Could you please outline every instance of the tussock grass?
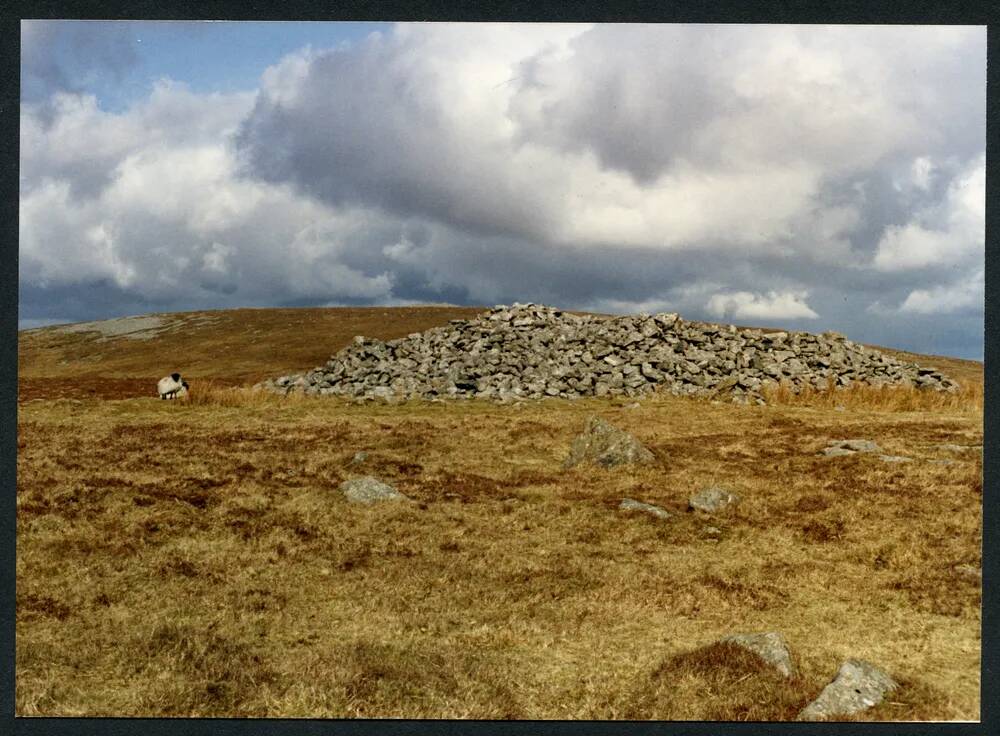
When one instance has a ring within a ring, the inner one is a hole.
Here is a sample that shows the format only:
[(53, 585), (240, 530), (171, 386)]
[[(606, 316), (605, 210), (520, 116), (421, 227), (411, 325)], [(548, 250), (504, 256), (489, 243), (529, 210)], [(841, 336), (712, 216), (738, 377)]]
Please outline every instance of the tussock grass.
[(295, 404), (311, 398), (299, 393), (282, 396), (260, 389), (243, 386), (232, 386), (223, 384), (213, 379), (206, 379), (193, 385), (185, 402), (193, 406), (216, 407), (274, 407), (286, 404)]
[(684, 720), (742, 721), (767, 721), (794, 720), (799, 711), (815, 697), (812, 683), (799, 677), (786, 678), (759, 656), (729, 642), (717, 642), (664, 657), (649, 674), (639, 679), (636, 687), (624, 709), (625, 718), (637, 720), (661, 720), (669, 718)]
[(765, 401), (772, 404), (787, 406), (807, 406), (830, 409), (842, 408), (854, 410), (888, 412), (958, 412), (973, 415), (982, 414), (984, 401), (984, 387), (982, 381), (969, 380), (962, 383), (956, 391), (951, 392), (923, 390), (914, 387), (898, 386), (874, 386), (862, 383), (856, 383), (848, 387), (830, 387), (823, 389), (808, 387), (794, 393), (786, 382), (764, 390)]

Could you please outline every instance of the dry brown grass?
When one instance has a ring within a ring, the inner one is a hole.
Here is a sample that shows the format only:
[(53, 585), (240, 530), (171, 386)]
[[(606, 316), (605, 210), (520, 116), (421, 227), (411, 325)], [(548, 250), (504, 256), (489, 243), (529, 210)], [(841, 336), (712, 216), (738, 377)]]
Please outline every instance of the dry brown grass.
[[(788, 397), (762, 408), (655, 396), (631, 410), (617, 400), (544, 401), (517, 407), (478, 402), (367, 404), (320, 398), (284, 399), (205, 379), (193, 384), (191, 400), (32, 397), (18, 408), (16, 708), (19, 715), (111, 715), (778, 720), (790, 718), (830, 680), (843, 658), (860, 656), (884, 667), (905, 686), (863, 717), (882, 720), (979, 718), (980, 583), (956, 568), (981, 565), (982, 460), (979, 452), (948, 453), (936, 445), (982, 443), (981, 390), (968, 405), (947, 402), (922, 404), (844, 393), (837, 412), (819, 397)], [(637, 435), (661, 460), (656, 466), (616, 471), (560, 468), (572, 438), (592, 412)], [(783, 631), (796, 657), (797, 677), (780, 679), (753, 657), (714, 643), (725, 633)], [(370, 472), (412, 497), (412, 503), (365, 507), (348, 504), (336, 490), (342, 480)], [(745, 499), (729, 513), (711, 517), (686, 511), (689, 494), (710, 482), (729, 486)], [(815, 454), (831, 439), (873, 438), (890, 454), (913, 456), (911, 464), (888, 464), (869, 454), (829, 459)], [(661, 505), (675, 514), (667, 521), (616, 510), (624, 496)], [(369, 454), (361, 466), (350, 462), (358, 450)]]
[(967, 379), (956, 391), (950, 392), (917, 389), (912, 387), (890, 386), (874, 386), (862, 383), (855, 383), (849, 387), (818, 389), (807, 387), (795, 393), (787, 383), (763, 390), (768, 403), (789, 406), (809, 406), (828, 409), (838, 408), (868, 411), (909, 412), (946, 412), (982, 415), (984, 403), (984, 387), (981, 379), (977, 381)]
[[(980, 585), (953, 573), (956, 565), (981, 563), (981, 459), (977, 453), (951, 456), (955, 465), (934, 465), (935, 444), (981, 442), (981, 420), (963, 413), (832, 412), (809, 406), (738, 407), (662, 397), (630, 410), (610, 401), (544, 402), (519, 408), (478, 403), (363, 405), (328, 399), (285, 401), (222, 388), (190, 401), (33, 401), (20, 409), (18, 498), (17, 709), (23, 715), (235, 715), (375, 717), (783, 719), (819, 691), (844, 657), (861, 656), (877, 662), (913, 687), (871, 716), (890, 719), (978, 717)], [(665, 461), (657, 467), (620, 471), (559, 468), (570, 441), (592, 411), (637, 434)], [(709, 646), (727, 632), (775, 629), (784, 632), (799, 659), (800, 676), (786, 682)], [(340, 481), (365, 472), (382, 477), (415, 499), (411, 504), (369, 508), (349, 505), (335, 490)], [(820, 458), (814, 454), (830, 438), (870, 436), (892, 453), (913, 455), (921, 461), (892, 467), (871, 456)], [(745, 498), (734, 512), (711, 518), (685, 511), (687, 495), (709, 481), (729, 485)], [(669, 522), (616, 511), (624, 495), (659, 504), (676, 513)], [(359, 449), (370, 455), (359, 468), (349, 462)], [(722, 531), (718, 542), (704, 532), (710, 523)]]

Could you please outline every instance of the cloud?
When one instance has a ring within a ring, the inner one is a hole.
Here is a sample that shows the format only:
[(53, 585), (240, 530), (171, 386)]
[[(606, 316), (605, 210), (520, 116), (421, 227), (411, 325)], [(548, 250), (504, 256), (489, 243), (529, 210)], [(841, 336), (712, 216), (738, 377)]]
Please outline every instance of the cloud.
[(927, 289), (919, 289), (911, 292), (900, 307), (900, 312), (923, 314), (952, 314), (957, 312), (974, 311), (982, 309), (985, 293), (984, 270), (980, 269), (969, 277), (947, 284)]
[(781, 292), (769, 291), (766, 295), (742, 292), (715, 294), (710, 298), (706, 307), (710, 313), (719, 318), (736, 319), (783, 320), (800, 319), (814, 319), (820, 316), (804, 302), (808, 292)]
[[(970, 161), (967, 168), (950, 183), (944, 200), (918, 212), (909, 223), (888, 227), (879, 243), (873, 265), (880, 270), (893, 271), (960, 264), (983, 253), (985, 233), (985, 154)], [(927, 162), (928, 170), (934, 164)]]
[[(66, 89), (21, 105), (21, 304), (27, 318), (62, 317), (70, 307), (88, 319), (127, 309), (282, 304), (536, 301), (595, 311), (678, 311), (690, 319), (803, 320), (872, 341), (918, 347), (929, 333), (911, 327), (924, 303), (953, 304), (946, 292), (983, 265), (982, 197), (985, 138), (985, 32), (984, 28), (471, 24), (405, 24), (336, 49), (304, 48), (269, 67), (254, 94), (197, 94), (178, 81), (161, 80), (147, 97), (122, 112), (108, 113), (96, 97)], [(952, 312), (966, 321), (983, 310), (974, 300)], [(874, 303), (893, 305), (880, 321), (864, 310)], [(982, 346), (954, 323), (970, 352)]]
[(139, 61), (127, 23), (107, 23), (103, 22), (22, 20), (20, 32), (21, 42), (21, 101), (41, 101), (56, 92), (82, 92), (88, 82), (102, 75), (120, 81)]
[[(235, 159), (224, 133), (247, 107), (245, 96), (202, 96), (195, 105), (190, 91), (175, 85), (162, 85), (147, 103), (121, 116), (98, 111), (89, 97), (64, 98), (61, 114), (51, 126), (41, 125), (28, 107), (22, 114), (22, 136), (31, 140), (23, 149), (20, 212), (20, 267), (22, 280), (44, 288), (105, 280), (124, 290), (138, 290), (152, 300), (196, 301), (222, 294), (245, 300), (269, 299), (326, 298), (332, 291), (346, 298), (379, 299), (391, 292), (391, 276), (385, 272), (366, 273), (339, 263), (338, 252), (361, 229), (363, 238), (377, 237), (378, 228), (370, 229), (366, 213), (333, 210), (292, 193), (288, 187), (237, 177)], [(87, 195), (81, 193), (80, 181), (90, 182), (92, 168), (106, 173), (100, 187), (87, 186)], [(88, 146), (80, 145), (75, 133), (86, 120), (92, 123)], [(156, 129), (156, 124), (170, 128), (152, 144), (138, 134)], [(185, 126), (166, 123), (188, 117)]]

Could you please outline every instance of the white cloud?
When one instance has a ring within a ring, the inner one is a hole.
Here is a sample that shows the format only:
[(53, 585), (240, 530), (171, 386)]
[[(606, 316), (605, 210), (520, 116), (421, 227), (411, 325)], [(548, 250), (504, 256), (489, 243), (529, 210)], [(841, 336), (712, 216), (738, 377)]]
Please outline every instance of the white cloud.
[(984, 251), (985, 233), (985, 154), (974, 159), (950, 184), (944, 201), (917, 213), (906, 225), (889, 227), (880, 240), (874, 262), (875, 268), (885, 271), (896, 271), (967, 263), (970, 258), (981, 258)]
[(914, 186), (925, 191), (930, 187), (931, 179), (936, 169), (936, 167), (928, 157), (922, 156), (915, 159), (911, 167), (911, 178)]
[(746, 292), (723, 293), (715, 294), (709, 300), (705, 308), (717, 318), (774, 320), (789, 319), (816, 319), (819, 315), (809, 307), (805, 300), (808, 296), (808, 292), (802, 291), (795, 292), (791, 291), (777, 292), (772, 290), (765, 295)]
[(702, 26), (556, 26), (524, 24), (405, 24), (349, 49), (293, 55), (267, 72), (258, 102), (242, 131), (239, 144), (257, 177), (290, 183), (328, 202), (368, 205), (482, 233), (504, 232), (551, 246), (743, 250), (751, 255), (790, 255), (826, 263), (850, 255), (850, 232), (861, 220), (862, 197), (833, 204), (824, 200), (824, 187), (838, 177), (852, 177), (893, 156), (913, 161), (918, 185), (930, 176), (928, 153), (943, 145), (963, 104), (945, 97), (966, 94), (967, 86), (943, 86), (931, 97), (920, 81), (930, 73), (951, 77), (963, 50), (982, 44), (982, 29)]
[[(46, 287), (105, 280), (122, 289), (137, 289), (150, 298), (195, 299), (211, 293), (240, 294), (245, 301), (268, 295), (289, 299), (336, 293), (345, 298), (376, 299), (390, 295), (393, 280), (386, 272), (365, 273), (337, 261), (338, 249), (362, 232), (358, 241), (371, 237), (366, 216), (346, 208), (334, 209), (296, 194), (289, 187), (241, 177), (226, 134), (233, 129), (232, 101), (218, 96), (197, 97), (179, 85), (160, 84), (146, 103), (119, 116), (97, 110), (93, 98), (60, 97), (62, 113), (48, 128), (33, 116), (31, 108), (22, 113), (22, 129), (32, 140), (21, 156), (33, 182), (22, 186), (20, 206), (20, 268), (22, 280)], [(93, 152), (111, 159), (106, 165), (107, 181), (87, 196), (72, 196), (73, 176), (60, 176), (61, 167), (52, 161), (86, 163)], [(147, 118), (154, 107), (159, 126), (173, 120), (172, 135), (144, 143), (138, 133), (151, 130)], [(81, 126), (89, 122), (89, 149), (80, 143)]]
[(984, 270), (980, 269), (967, 278), (928, 289), (912, 290), (899, 308), (902, 313), (928, 314), (949, 314), (964, 311), (981, 311), (984, 303)]

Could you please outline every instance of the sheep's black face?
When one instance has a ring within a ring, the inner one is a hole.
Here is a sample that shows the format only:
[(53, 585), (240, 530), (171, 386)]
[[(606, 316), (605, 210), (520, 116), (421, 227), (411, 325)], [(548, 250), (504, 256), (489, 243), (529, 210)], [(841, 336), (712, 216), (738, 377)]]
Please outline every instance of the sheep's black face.
[(184, 381), (182, 381), (182, 385), (184, 389), (189, 389), (189, 385), (188, 382)]
[(179, 373), (173, 373), (172, 375), (171, 373), (171, 378), (176, 382), (180, 380), (181, 377)]

